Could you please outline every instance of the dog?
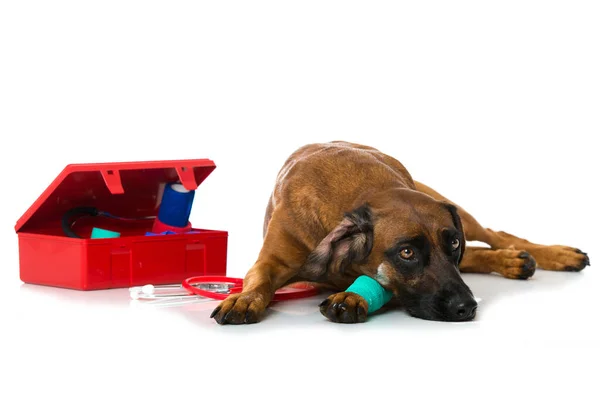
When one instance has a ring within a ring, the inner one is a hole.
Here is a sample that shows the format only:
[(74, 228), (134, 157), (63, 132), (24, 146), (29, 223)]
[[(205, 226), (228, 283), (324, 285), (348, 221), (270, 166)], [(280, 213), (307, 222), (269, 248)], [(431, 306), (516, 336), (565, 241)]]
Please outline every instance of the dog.
[[(308, 144), (294, 151), (280, 170), (266, 210), (263, 231), (263, 245), (254, 264), (245, 276), (242, 291), (223, 300), (210, 315), (219, 324), (248, 324), (260, 322), (277, 289), (298, 282), (310, 282), (337, 291), (320, 304), (320, 312), (330, 321), (341, 323), (358, 323), (366, 321), (369, 309), (366, 300), (358, 294), (344, 291), (361, 275), (368, 275), (393, 294), (394, 303), (402, 305), (411, 316), (428, 320), (460, 322), (474, 319), (478, 305), (471, 290), (462, 279), (461, 273), (496, 273), (511, 279), (529, 279), (537, 268), (556, 271), (580, 271), (590, 264), (589, 255), (578, 249), (566, 246), (548, 246), (536, 244), (508, 233), (484, 228), (468, 212), (425, 185), (415, 181), (399, 161), (373, 147), (342, 141), (327, 143)], [(489, 244), (490, 248), (466, 246), (466, 241), (477, 241)]]

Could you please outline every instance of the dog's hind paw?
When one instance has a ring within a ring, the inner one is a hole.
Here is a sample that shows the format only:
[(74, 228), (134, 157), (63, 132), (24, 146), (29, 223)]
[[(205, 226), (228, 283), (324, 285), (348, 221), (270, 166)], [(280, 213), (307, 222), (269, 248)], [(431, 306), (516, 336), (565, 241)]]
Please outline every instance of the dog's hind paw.
[(578, 272), (590, 265), (590, 259), (587, 253), (575, 248), (564, 246), (538, 246), (528, 251), (536, 258), (541, 269), (556, 271), (563, 271)]
[(360, 295), (350, 292), (341, 292), (330, 296), (319, 305), (321, 314), (333, 322), (344, 323), (355, 323), (366, 322), (368, 310), (368, 305), (365, 299)]

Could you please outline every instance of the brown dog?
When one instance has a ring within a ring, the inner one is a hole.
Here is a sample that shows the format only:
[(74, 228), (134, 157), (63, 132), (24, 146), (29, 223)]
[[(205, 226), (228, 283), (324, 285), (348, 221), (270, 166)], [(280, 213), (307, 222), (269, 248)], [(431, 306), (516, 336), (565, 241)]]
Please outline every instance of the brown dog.
[[(558, 271), (580, 271), (590, 263), (588, 255), (572, 247), (539, 245), (506, 233), (485, 229), (468, 213), (428, 187), (415, 181), (399, 161), (371, 147), (344, 142), (305, 145), (290, 156), (281, 170), (266, 211), (264, 227), (264, 243), (257, 260), (245, 277), (243, 291), (227, 298), (210, 315), (220, 324), (258, 323), (277, 289), (294, 282), (303, 281), (317, 282), (340, 291), (326, 299), (320, 306), (321, 313), (331, 321), (347, 323), (366, 321), (369, 306), (361, 296), (343, 291), (360, 275), (368, 275), (393, 293), (395, 301), (403, 305), (412, 316), (427, 319), (449, 321), (466, 321), (474, 318), (477, 304), (459, 272), (498, 273), (508, 278), (527, 279), (533, 275), (536, 267)], [(466, 247), (466, 240), (488, 243), (490, 248)]]

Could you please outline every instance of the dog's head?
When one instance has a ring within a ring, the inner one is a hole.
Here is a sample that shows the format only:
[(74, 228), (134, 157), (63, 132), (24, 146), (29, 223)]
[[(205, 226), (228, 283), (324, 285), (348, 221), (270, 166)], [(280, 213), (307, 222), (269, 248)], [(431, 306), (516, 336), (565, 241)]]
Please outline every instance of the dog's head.
[(422, 193), (405, 189), (386, 191), (346, 214), (342, 222), (325, 237), (313, 254), (320, 258), (330, 273), (344, 272), (349, 268), (376, 279), (385, 288), (393, 292), (411, 315), (425, 319), (447, 321), (466, 321), (474, 318), (477, 304), (470, 289), (461, 278), (458, 267), (465, 250), (465, 238), (461, 221), (455, 206), (434, 199)]

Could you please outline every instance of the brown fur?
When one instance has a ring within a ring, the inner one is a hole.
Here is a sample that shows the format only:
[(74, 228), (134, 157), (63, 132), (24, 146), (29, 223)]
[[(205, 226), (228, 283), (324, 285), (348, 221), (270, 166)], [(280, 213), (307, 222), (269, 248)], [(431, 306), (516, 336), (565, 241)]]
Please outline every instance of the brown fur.
[[(366, 318), (367, 304), (360, 296), (343, 292), (360, 274), (371, 276), (398, 297), (406, 293), (439, 293), (451, 281), (458, 292), (469, 292), (458, 273), (442, 255), (441, 249), (447, 246), (438, 232), (455, 229), (460, 233), (460, 272), (497, 273), (509, 278), (526, 279), (533, 275), (536, 267), (558, 271), (579, 270), (590, 264), (586, 254), (574, 248), (563, 246), (541, 246), (508, 234), (483, 228), (471, 215), (430, 188), (414, 180), (399, 161), (371, 147), (344, 142), (305, 145), (290, 156), (281, 169), (265, 214), (263, 246), (255, 263), (246, 275), (242, 293), (232, 295), (218, 306), (211, 316), (220, 324), (252, 323), (259, 321), (277, 289), (293, 282), (300, 281), (318, 282), (341, 292), (329, 297), (321, 306), (321, 313), (334, 322), (363, 322)], [(426, 237), (432, 248), (430, 266), (418, 272), (399, 271), (386, 256), (399, 237), (419, 236)], [(488, 243), (490, 248), (464, 247), (467, 240)]]

